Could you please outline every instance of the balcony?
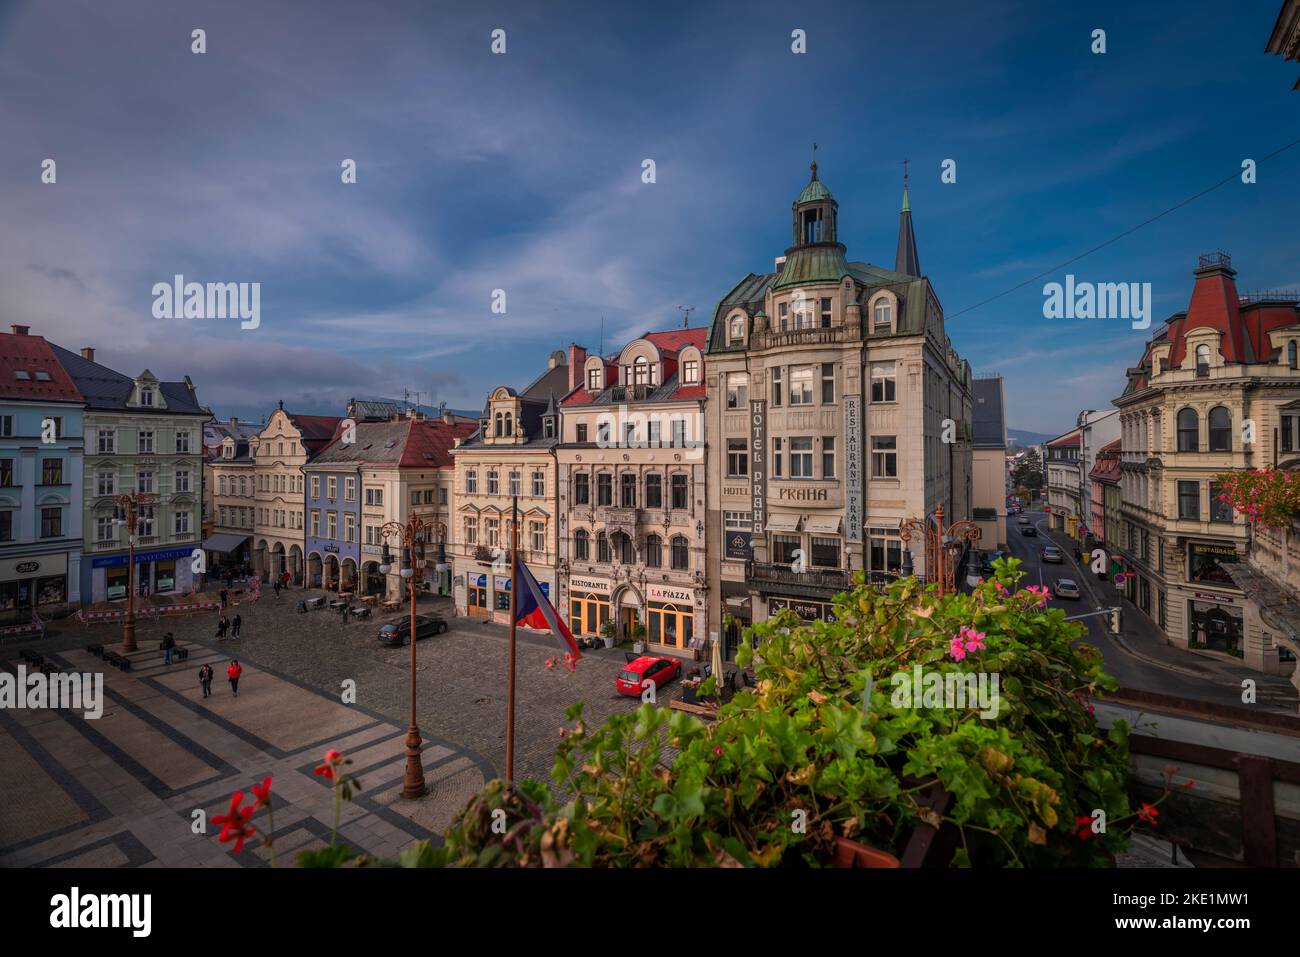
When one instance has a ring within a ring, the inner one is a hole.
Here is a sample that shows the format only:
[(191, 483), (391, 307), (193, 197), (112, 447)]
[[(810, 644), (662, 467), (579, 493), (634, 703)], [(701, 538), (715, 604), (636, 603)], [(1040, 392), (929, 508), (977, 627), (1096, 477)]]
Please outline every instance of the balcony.
[(747, 577), (751, 583), (762, 588), (770, 588), (774, 586), (790, 589), (809, 589), (838, 592), (847, 591), (850, 587), (850, 573), (845, 569), (811, 568), (805, 571), (795, 571), (790, 564), (780, 563), (765, 563), (750, 561), (747, 568)]
[(803, 345), (827, 345), (861, 341), (859, 330), (854, 326), (843, 324), (827, 328), (818, 326), (813, 328), (791, 329), (785, 331), (773, 330), (754, 334), (750, 347), (755, 350), (769, 349)]

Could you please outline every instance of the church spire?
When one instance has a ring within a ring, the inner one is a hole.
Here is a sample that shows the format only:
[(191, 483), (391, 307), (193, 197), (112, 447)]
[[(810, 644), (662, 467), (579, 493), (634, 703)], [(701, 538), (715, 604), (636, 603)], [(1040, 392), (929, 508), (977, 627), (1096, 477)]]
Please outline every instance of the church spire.
[(914, 230), (912, 220), (908, 187), (907, 161), (904, 161), (904, 174), (903, 197), (900, 219), (899, 234), (896, 255), (895, 271), (909, 276), (920, 277), (921, 274)]

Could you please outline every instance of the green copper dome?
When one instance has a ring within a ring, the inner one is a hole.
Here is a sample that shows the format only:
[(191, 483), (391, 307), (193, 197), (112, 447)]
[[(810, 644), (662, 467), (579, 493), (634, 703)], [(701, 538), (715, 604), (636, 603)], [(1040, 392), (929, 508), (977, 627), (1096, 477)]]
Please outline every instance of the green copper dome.
[(796, 200), (796, 204), (800, 204), (832, 198), (830, 193), (819, 179), (813, 178), (806, 186)]

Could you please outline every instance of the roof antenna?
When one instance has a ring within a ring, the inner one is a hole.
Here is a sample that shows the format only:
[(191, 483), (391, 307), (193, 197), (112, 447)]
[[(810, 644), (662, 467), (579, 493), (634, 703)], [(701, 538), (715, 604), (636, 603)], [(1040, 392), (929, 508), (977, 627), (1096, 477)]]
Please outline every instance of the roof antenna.
[(683, 329), (689, 329), (689, 314), (694, 311), (696, 307), (687, 307), (679, 305), (677, 308), (683, 313)]
[(600, 328), (600, 342), (598, 354), (604, 359), (603, 351), (604, 333), (604, 317), (602, 314)]
[(818, 147), (814, 140), (812, 147), (812, 156), (811, 171), (812, 173), (811, 180), (817, 180), (817, 172), (816, 151)]

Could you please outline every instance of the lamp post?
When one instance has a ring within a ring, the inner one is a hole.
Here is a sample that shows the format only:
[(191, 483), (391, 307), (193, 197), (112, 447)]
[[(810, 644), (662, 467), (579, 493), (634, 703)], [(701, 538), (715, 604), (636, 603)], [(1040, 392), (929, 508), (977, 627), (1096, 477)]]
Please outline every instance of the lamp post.
[(422, 740), (417, 724), (416, 703), (416, 591), (418, 582), (422, 578), (425, 561), (424, 540), (429, 527), (418, 515), (412, 515), (407, 522), (388, 522), (382, 526), (381, 533), (384, 540), (380, 568), (385, 577), (393, 568), (393, 557), (387, 541), (390, 536), (397, 538), (400, 544), (400, 576), (406, 580), (410, 596), (409, 673), (410, 721), (406, 738), (406, 761), (403, 797), (409, 799), (421, 798), (427, 791), (421, 757)]
[[(972, 520), (960, 520), (947, 527), (943, 525), (944, 513), (941, 503), (936, 509), (933, 519), (925, 518), (904, 519), (900, 524), (900, 535), (904, 542), (921, 541), (924, 551), (927, 577), (938, 584), (939, 595), (943, 595), (956, 587), (954, 581), (957, 557), (961, 550), (963, 541), (972, 543), (980, 539), (981, 531)], [(911, 548), (906, 552), (910, 559)]]
[(154, 494), (135, 492), (117, 494), (113, 500), (116, 506), (124, 511), (125, 519), (113, 518), (114, 525), (126, 525), (128, 540), (128, 559), (127, 610), (122, 629), (122, 650), (124, 654), (136, 651), (134, 604), (135, 587), (134, 580), (134, 549), (139, 512), (142, 506), (152, 506), (156, 501)]

